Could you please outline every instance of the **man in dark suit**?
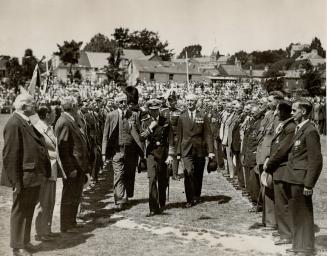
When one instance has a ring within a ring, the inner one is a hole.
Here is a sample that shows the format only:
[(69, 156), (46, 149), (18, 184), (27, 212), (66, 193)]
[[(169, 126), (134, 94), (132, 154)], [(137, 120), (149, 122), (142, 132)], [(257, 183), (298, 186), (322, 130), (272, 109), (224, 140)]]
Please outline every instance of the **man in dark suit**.
[(104, 128), (102, 143), (102, 155), (104, 163), (108, 159), (112, 158), (112, 162), (114, 173), (114, 193), (115, 203), (118, 209), (123, 209), (128, 201), (128, 198), (133, 197), (134, 193), (135, 174), (139, 156), (143, 158), (143, 154), (144, 146), (140, 139), (140, 129), (139, 112), (136, 108), (138, 101), (138, 92), (136, 88), (131, 86), (127, 86), (125, 93), (118, 94), (115, 100), (118, 104), (118, 108), (107, 115)]
[(45, 142), (43, 137), (31, 124), (29, 117), (34, 114), (34, 100), (32, 96), (25, 94), (19, 94), (15, 100), (14, 104), (15, 110), (14, 114), (10, 117), (4, 129), (3, 167), (1, 178), (1, 185), (13, 187), (13, 203), (10, 221), (10, 245), (13, 249), (13, 255), (33, 255), (25, 250), (30, 242), (30, 236), (31, 226), (34, 210), (39, 197), (40, 186), (45, 178), (50, 177), (50, 162), (48, 152), (45, 146)]
[(148, 115), (142, 120), (142, 127), (141, 140), (146, 140), (146, 153), (147, 167), (149, 182), (149, 204), (150, 212), (147, 217), (162, 213), (164, 209), (166, 201), (166, 193), (169, 177), (166, 161), (168, 155), (169, 143), (169, 132), (171, 131), (169, 125), (169, 109), (163, 110), (165, 111), (159, 114), (159, 109), (161, 105), (161, 101), (157, 99), (153, 99), (148, 102), (149, 115)]
[(273, 174), (274, 192), (275, 214), (278, 233), (280, 239), (275, 242), (275, 245), (279, 245), (291, 243), (291, 228), (289, 218), (287, 192), (285, 189), (286, 185), (284, 181), (284, 175), (287, 170), (288, 155), (290, 147), (294, 134), (296, 125), (293, 118), (291, 116), (291, 110), (292, 104), (287, 101), (281, 101), (277, 107), (277, 113), (280, 123), (277, 127), (271, 143), (271, 149), (269, 158), (265, 162), (263, 169), (267, 173)]
[(66, 97), (62, 99), (62, 105), (63, 111), (55, 126), (55, 134), (57, 138), (58, 152), (66, 177), (63, 178), (63, 186), (60, 213), (60, 226), (61, 232), (65, 232), (74, 233), (78, 232), (77, 228), (78, 226), (76, 220), (78, 209), (81, 199), (85, 177), (89, 170), (88, 169), (89, 158), (86, 139), (82, 131), (78, 126), (76, 117), (77, 113), (77, 100), (73, 97)]
[(312, 122), (310, 122), (309, 117), (312, 107), (311, 103), (304, 99), (301, 99), (292, 104), (292, 115), (297, 125), (293, 139), (291, 143), (291, 149), (288, 156), (287, 171), (285, 174), (285, 181), (287, 182), (288, 200), (292, 234), (292, 248), (287, 251), (300, 254), (310, 255), (314, 253), (314, 223), (312, 197), (313, 190), (322, 170), (322, 158), (319, 132)]
[(177, 142), (176, 149), (177, 157), (183, 160), (185, 170), (184, 171), (185, 177), (184, 181), (186, 197), (187, 200), (186, 207), (191, 207), (200, 200), (205, 162), (205, 157), (214, 158), (214, 153), (212, 133), (210, 128), (210, 124), (206, 114), (202, 111), (196, 110), (197, 96), (193, 94), (188, 94), (186, 98), (188, 110), (181, 114), (178, 122), (177, 133)]

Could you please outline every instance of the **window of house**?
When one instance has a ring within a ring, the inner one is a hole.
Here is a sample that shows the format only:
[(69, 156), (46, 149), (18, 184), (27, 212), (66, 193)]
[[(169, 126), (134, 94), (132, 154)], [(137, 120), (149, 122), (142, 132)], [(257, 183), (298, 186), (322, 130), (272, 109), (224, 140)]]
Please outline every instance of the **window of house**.
[(169, 80), (173, 80), (174, 76), (174, 74), (169, 74)]
[(154, 80), (154, 76), (155, 77), (154, 73), (150, 73), (150, 80)]

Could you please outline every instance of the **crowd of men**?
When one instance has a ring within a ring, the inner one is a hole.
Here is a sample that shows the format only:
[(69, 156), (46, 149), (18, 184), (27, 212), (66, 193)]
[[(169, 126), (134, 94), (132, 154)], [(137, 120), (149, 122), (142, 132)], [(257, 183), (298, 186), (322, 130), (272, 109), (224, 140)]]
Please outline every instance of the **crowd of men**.
[(54, 91), (39, 97), (37, 106), (34, 98), (25, 91), (18, 95), (13, 104), (15, 109), (4, 129), (3, 169), (0, 184), (13, 187), (13, 203), (10, 222), (11, 226), (10, 244), (14, 255), (30, 255), (30, 237), (32, 218), (36, 207), (37, 213), (35, 225), (37, 241), (50, 242), (59, 235), (51, 230), (57, 178), (62, 178), (63, 184), (60, 212), (60, 231), (64, 233), (77, 233), (80, 227), (76, 220), (84, 185), (89, 180), (96, 182), (103, 166), (111, 164), (114, 174), (114, 199), (117, 210), (124, 210), (134, 194), (135, 172), (147, 171), (149, 183), (149, 217), (160, 214), (165, 210), (167, 191), (170, 177), (176, 180), (183, 178), (186, 198), (185, 208), (192, 207), (200, 202), (205, 165), (208, 172), (220, 171), (232, 185), (253, 203), (252, 213), (262, 212), (262, 225), (275, 231), (276, 245), (293, 244), (288, 251), (295, 254), (314, 254), (314, 230), (312, 194), (322, 168), (322, 159), (319, 130), (323, 133), (325, 116), (315, 115), (315, 102), (325, 106), (325, 98), (310, 101), (305, 98), (289, 99), (281, 92), (274, 91), (268, 95), (258, 88), (250, 95), (235, 93), (235, 84), (227, 84), (226, 89), (217, 91), (214, 87), (201, 89), (201, 96), (182, 87), (168, 85), (150, 86), (150, 91), (144, 83), (134, 87), (129, 85), (124, 89), (114, 86), (90, 91), (85, 85), (82, 92), (73, 88), (77, 86), (54, 87)]

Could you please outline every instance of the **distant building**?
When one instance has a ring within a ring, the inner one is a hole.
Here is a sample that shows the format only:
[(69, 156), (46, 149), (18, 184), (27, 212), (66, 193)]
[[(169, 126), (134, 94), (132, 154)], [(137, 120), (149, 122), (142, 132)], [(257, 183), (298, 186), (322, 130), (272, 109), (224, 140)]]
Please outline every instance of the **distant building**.
[(319, 55), (318, 56), (318, 51), (316, 49), (312, 49), (311, 52), (308, 53), (304, 51), (302, 51), (300, 56), (297, 59), (296, 57), (296, 61), (309, 61), (310, 64), (315, 67), (319, 65), (320, 64), (324, 64), (326, 62), (324, 58)]
[(303, 73), (303, 71), (301, 70), (287, 70), (283, 72), (285, 72), (284, 81), (284, 90), (289, 93), (291, 94), (295, 92), (297, 90), (303, 90), (305, 86), (304, 81), (301, 77)]
[[(104, 67), (108, 65), (108, 60), (110, 56), (110, 53), (96, 52), (80, 51), (80, 57), (78, 63), (72, 66), (72, 74), (74, 75), (77, 71), (81, 73), (82, 79), (87, 80), (93, 83), (100, 83), (107, 79), (106, 73)], [(157, 56), (145, 56), (141, 50), (123, 49), (120, 58), (121, 58), (120, 67), (127, 70), (128, 64), (134, 59), (155, 59)], [(60, 61), (59, 56), (54, 55), (52, 58), (52, 73), (58, 80), (67, 81), (70, 75), (69, 73), (70, 65), (66, 65)]]
[(308, 44), (304, 44), (296, 43), (298, 44), (293, 44), (291, 47), (290, 53), (290, 57), (294, 56), (295, 53), (303, 51), (305, 48), (309, 48), (311, 46)]
[[(135, 85), (138, 80), (147, 82), (151, 81), (162, 82), (173, 81), (179, 83), (187, 81), (186, 72), (186, 63), (171, 62), (167, 61), (143, 60), (139, 59), (135, 59), (130, 62), (128, 68), (128, 72), (127, 83), (131, 85)], [(191, 81), (202, 81), (202, 73), (199, 69), (197, 65), (189, 63), (188, 69), (189, 79)]]

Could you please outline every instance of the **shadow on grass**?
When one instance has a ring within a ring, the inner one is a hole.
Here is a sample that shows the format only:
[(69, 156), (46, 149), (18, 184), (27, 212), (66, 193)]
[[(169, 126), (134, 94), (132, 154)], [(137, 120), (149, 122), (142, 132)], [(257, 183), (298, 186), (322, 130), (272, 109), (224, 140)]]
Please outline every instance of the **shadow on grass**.
[(327, 250), (327, 235), (318, 235), (320, 236), (316, 236), (315, 242), (317, 247), (319, 248), (323, 248), (323, 249)]
[(80, 228), (78, 233), (64, 233), (59, 237), (53, 241), (41, 243), (32, 248), (34, 252), (41, 251), (50, 251), (71, 248), (84, 243), (91, 237), (95, 235), (91, 232), (98, 228), (101, 228), (112, 225), (125, 217), (112, 217), (113, 214), (129, 209), (138, 204), (148, 202), (148, 199), (130, 200), (128, 204), (123, 210), (115, 209), (113, 201), (113, 174), (112, 167), (110, 166), (101, 174), (101, 178), (94, 187), (87, 191), (84, 190), (81, 205), (81, 211), (78, 215), (78, 219), (82, 220), (86, 223)]
[[(228, 196), (222, 195), (219, 195), (215, 196), (205, 196), (201, 197), (201, 202), (196, 204), (202, 204), (206, 202), (216, 202), (219, 204), (224, 204), (229, 202), (232, 198)], [(177, 202), (175, 203), (167, 204), (166, 209), (179, 208), (186, 208), (185, 205), (187, 203), (183, 202)]]

